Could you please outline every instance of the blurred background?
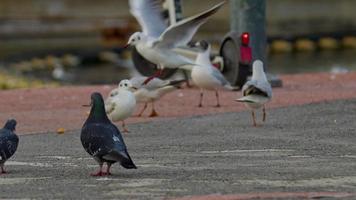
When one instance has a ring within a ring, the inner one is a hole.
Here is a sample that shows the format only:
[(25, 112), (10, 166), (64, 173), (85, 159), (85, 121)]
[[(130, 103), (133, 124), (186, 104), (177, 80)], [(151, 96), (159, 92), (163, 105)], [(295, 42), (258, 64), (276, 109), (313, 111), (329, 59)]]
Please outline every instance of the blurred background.
[[(130, 15), (128, 0), (0, 0), (0, 89), (35, 87), (44, 85), (91, 84), (106, 84), (117, 83), (121, 79), (137, 73), (130, 58), (130, 51), (120, 48), (125, 45), (130, 34), (140, 29), (135, 19)], [(276, 74), (320, 72), (345, 73), (356, 69), (356, 12), (354, 12), (356, 1), (352, 0), (268, 0), (266, 6), (268, 46), (268, 71)], [(230, 28), (230, 7), (228, 3), (201, 28), (195, 38), (207, 39), (214, 44), (215, 53), (219, 50), (219, 44)], [(204, 1), (188, 0), (182, 0), (182, 8), (184, 17), (196, 14), (212, 6), (221, 0), (208, 0)]]

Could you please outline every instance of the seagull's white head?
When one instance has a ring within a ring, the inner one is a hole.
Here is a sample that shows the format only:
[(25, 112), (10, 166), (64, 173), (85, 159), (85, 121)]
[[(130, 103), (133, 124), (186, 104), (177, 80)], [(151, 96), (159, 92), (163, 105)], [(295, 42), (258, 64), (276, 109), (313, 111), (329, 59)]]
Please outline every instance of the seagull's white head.
[(263, 66), (263, 62), (260, 60), (255, 60), (253, 63), (253, 67), (252, 80), (254, 80), (267, 81), (267, 80), (264, 70)]
[(145, 38), (145, 35), (141, 32), (135, 32), (135, 33), (131, 35), (128, 41), (127, 46), (133, 46), (137, 44)]
[(119, 84), (118, 89), (121, 90), (133, 91), (137, 89), (138, 88), (135, 88), (131, 82), (129, 80), (126, 79), (122, 80)]

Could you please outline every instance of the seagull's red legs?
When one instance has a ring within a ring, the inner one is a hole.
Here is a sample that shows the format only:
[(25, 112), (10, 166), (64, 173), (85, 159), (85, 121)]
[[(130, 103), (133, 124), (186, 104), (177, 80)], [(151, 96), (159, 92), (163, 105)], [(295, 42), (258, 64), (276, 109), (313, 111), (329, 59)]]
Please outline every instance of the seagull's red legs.
[(145, 85), (149, 82), (154, 78), (158, 77), (162, 74), (163, 70), (164, 69), (158, 69), (155, 74), (147, 78), (142, 84), (143, 85)]

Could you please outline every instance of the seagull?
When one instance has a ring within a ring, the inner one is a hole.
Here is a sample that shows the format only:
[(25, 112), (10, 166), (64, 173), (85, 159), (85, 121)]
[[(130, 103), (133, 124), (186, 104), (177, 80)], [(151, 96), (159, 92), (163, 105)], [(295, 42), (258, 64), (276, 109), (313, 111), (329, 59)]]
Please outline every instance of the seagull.
[[(110, 168), (113, 163), (119, 162), (124, 168), (131, 169), (136, 169), (136, 167), (127, 151), (127, 149), (122, 136), (118, 128), (110, 121), (105, 112), (103, 97), (100, 93), (94, 92), (91, 96), (91, 109), (90, 114), (82, 127), (80, 139), (83, 146), (86, 152), (90, 154), (99, 164), (99, 171), (90, 175), (96, 176), (111, 175)], [(106, 161), (107, 165), (107, 168), (105, 172), (103, 172), (103, 165)]]
[(208, 10), (194, 16), (182, 20), (177, 23), (170, 26), (162, 32), (162, 23), (155, 24), (154, 22), (148, 22), (151, 16), (149, 11), (157, 10), (157, 1), (149, 1), (145, 3), (145, 6), (149, 6), (146, 11), (141, 3), (142, 7), (138, 6), (140, 2), (136, 1), (131, 1), (131, 11), (136, 17), (143, 28), (143, 32), (137, 32), (131, 35), (126, 46), (124, 47), (134, 46), (137, 50), (144, 58), (153, 63), (158, 65), (158, 71), (152, 76), (145, 80), (144, 84), (146, 84), (155, 77), (161, 75), (162, 71), (165, 67), (170, 68), (178, 68), (184, 66), (194, 65), (194, 61), (178, 54), (174, 49), (178, 47), (183, 47), (188, 44), (200, 26), (208, 20), (208, 18), (219, 10), (225, 2), (221, 2)]
[(216, 107), (220, 107), (219, 97), (218, 90), (222, 89), (229, 90), (233, 90), (235, 89), (225, 78), (222, 74), (217, 68), (213, 66), (210, 60), (210, 55), (211, 47), (209, 43), (203, 40), (195, 44), (199, 47), (204, 51), (198, 53), (197, 57), (195, 61), (195, 64), (191, 70), (191, 77), (193, 82), (196, 86), (200, 88), (200, 99), (198, 107), (202, 107), (203, 95), (203, 89), (210, 90), (214, 90), (216, 95), (217, 102)]
[(254, 110), (258, 109), (262, 107), (263, 107), (263, 122), (265, 122), (266, 118), (265, 104), (271, 100), (272, 96), (272, 89), (266, 77), (263, 67), (263, 62), (259, 60), (257, 60), (253, 62), (253, 71), (251, 80), (247, 81), (244, 85), (242, 89), (242, 93), (243, 97), (236, 99), (236, 101), (245, 103), (246, 106), (251, 109), (252, 113), (253, 124), (255, 127), (257, 126), (255, 116)]
[(7, 160), (16, 152), (19, 140), (18, 136), (14, 133), (17, 124), (16, 120), (12, 119), (11, 119), (6, 122), (5, 126), (1, 129), (0, 130), (0, 166), (1, 172), (0, 170), (0, 175), (3, 174), (7, 173), (4, 168), (4, 165)]
[(122, 121), (123, 132), (129, 132), (126, 128), (124, 120), (131, 116), (136, 106), (136, 101), (135, 96), (132, 92), (133, 89), (135, 89), (130, 81), (126, 79), (125, 79), (121, 81), (120, 82), (118, 88), (110, 93), (108, 98), (106, 99), (105, 104), (105, 108), (106, 112), (111, 120), (114, 121)]
[(138, 88), (134, 92), (135, 97), (137, 101), (137, 102), (141, 102), (145, 104), (143, 108), (138, 115), (138, 117), (142, 117), (141, 116), (147, 107), (147, 104), (150, 103), (152, 104), (152, 109), (151, 113), (148, 117), (154, 117), (158, 116), (158, 114), (155, 109), (154, 105), (155, 101), (156, 101), (166, 94), (175, 90), (179, 88), (179, 84), (186, 81), (187, 80), (176, 80), (172, 81), (166, 80), (162, 80), (158, 78), (153, 78), (150, 82), (145, 85), (141, 84), (148, 78), (143, 76), (139, 77), (134, 77), (129, 80), (132, 84), (134, 88)]

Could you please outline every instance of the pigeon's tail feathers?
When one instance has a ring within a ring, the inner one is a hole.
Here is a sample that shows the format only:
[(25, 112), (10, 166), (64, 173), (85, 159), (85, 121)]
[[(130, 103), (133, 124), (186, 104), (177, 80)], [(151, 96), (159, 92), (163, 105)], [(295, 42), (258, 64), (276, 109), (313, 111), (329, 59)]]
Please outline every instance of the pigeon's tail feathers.
[(133, 162), (127, 151), (128, 150), (118, 151), (115, 150), (111, 152), (104, 156), (102, 157), (105, 159), (109, 161), (113, 161), (118, 162), (125, 168), (130, 169), (135, 169), (137, 168)]
[(125, 152), (120, 153), (124, 155), (124, 159), (121, 160), (120, 163), (124, 168), (129, 169), (137, 169), (136, 165), (133, 162), (130, 156), (126, 150), (125, 151)]

